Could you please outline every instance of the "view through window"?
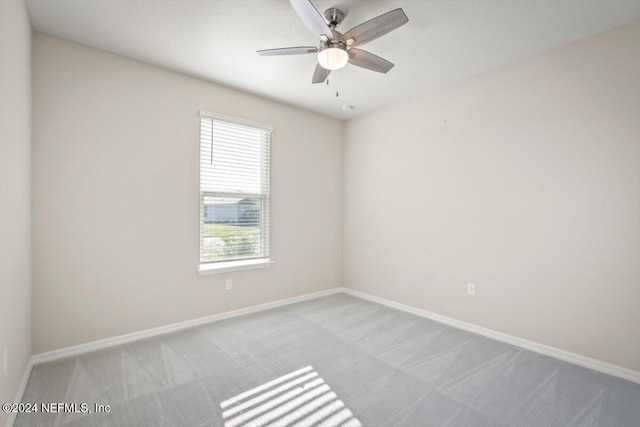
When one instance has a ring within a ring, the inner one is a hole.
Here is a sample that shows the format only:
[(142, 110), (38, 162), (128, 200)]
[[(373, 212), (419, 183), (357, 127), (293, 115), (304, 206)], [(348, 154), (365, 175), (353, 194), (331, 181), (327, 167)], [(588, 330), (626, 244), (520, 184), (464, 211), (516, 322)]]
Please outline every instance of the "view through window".
[(200, 264), (249, 259), (269, 258), (270, 175), (270, 145), (271, 127), (269, 126), (210, 113), (201, 112), (200, 161)]

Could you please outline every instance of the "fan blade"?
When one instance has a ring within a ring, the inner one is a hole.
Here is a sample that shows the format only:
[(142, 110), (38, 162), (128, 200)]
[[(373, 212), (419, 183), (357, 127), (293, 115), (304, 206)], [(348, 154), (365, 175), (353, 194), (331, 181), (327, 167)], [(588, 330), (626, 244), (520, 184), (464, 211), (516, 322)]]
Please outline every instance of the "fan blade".
[(369, 52), (360, 49), (352, 48), (348, 50), (349, 56), (349, 63), (372, 71), (383, 73), (387, 73), (390, 69), (394, 67), (394, 64), (384, 59)]
[(344, 39), (348, 46), (354, 47), (362, 45), (380, 37), (394, 30), (408, 22), (408, 18), (402, 9), (398, 8), (367, 21), (351, 29), (344, 34)]
[(316, 68), (313, 75), (312, 82), (314, 84), (321, 83), (325, 81), (329, 75), (331, 71), (324, 68), (317, 64)]
[(257, 51), (258, 55), (263, 56), (269, 56), (292, 55), (314, 53), (318, 51), (317, 47), (311, 46), (305, 46), (303, 47), (296, 47), (280, 48), (260, 50)]
[(317, 36), (325, 35), (329, 40), (333, 40), (334, 37), (332, 32), (324, 20), (324, 19), (309, 0), (290, 0), (291, 4), (303, 22), (312, 33)]

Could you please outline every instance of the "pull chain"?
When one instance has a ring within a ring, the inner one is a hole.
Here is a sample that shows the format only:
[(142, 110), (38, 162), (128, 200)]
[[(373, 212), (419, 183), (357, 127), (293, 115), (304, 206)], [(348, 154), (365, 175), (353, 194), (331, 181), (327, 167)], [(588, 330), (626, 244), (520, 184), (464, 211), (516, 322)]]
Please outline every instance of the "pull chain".
[[(339, 89), (338, 91), (337, 89), (335, 95), (337, 99), (339, 96)], [(328, 78), (326, 80), (326, 85), (329, 86), (330, 84), (330, 82)]]

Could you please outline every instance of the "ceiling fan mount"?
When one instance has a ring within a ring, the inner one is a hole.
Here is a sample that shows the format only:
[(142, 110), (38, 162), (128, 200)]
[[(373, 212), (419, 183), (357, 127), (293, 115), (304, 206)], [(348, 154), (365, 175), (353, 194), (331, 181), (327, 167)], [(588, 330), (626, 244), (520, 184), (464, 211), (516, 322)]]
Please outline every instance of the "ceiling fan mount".
[(256, 52), (262, 56), (273, 56), (318, 53), (318, 62), (312, 80), (313, 84), (325, 82), (331, 71), (344, 67), (347, 63), (373, 71), (386, 74), (395, 64), (368, 52), (357, 48), (390, 32), (407, 23), (408, 19), (403, 10), (399, 8), (381, 15), (352, 28), (343, 34), (335, 29), (341, 24), (345, 16), (344, 12), (337, 8), (329, 8), (321, 16), (309, 0), (289, 0), (292, 6), (303, 22), (312, 33), (319, 37), (319, 47), (311, 46), (303, 46), (260, 50)]
[(333, 29), (342, 23), (345, 16), (345, 13), (341, 10), (337, 8), (330, 8), (325, 10), (323, 14), (324, 19), (327, 25)]

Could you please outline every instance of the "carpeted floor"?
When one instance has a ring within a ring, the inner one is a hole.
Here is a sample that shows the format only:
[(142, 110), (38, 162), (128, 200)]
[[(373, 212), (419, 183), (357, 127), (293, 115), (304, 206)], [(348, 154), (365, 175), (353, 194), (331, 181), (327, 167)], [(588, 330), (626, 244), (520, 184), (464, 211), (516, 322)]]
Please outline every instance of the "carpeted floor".
[(93, 412), (95, 404), (110, 405), (110, 413), (53, 413), (19, 414), (15, 426), (253, 426), (302, 425), (482, 427), (487, 426), (640, 426), (640, 385), (579, 367), (344, 294), (339, 294), (298, 304), (215, 323), (74, 358), (34, 366), (24, 397), (24, 402), (86, 403)]

